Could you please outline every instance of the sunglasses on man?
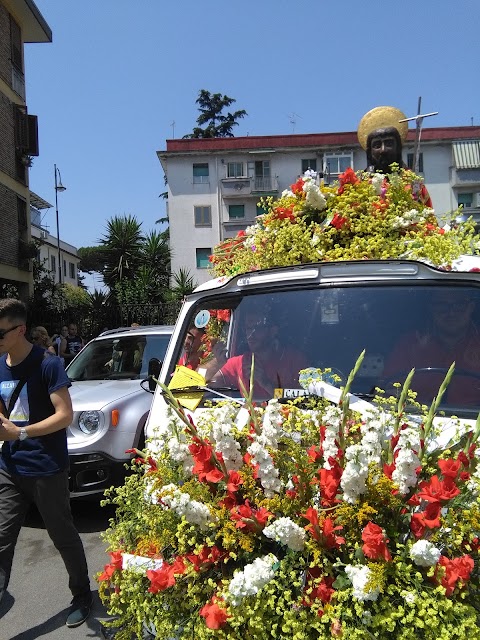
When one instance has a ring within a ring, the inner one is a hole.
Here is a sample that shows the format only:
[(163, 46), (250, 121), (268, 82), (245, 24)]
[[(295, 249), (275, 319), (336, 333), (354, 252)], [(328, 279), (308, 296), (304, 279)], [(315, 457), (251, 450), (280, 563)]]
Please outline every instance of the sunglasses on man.
[(14, 330), (22, 326), (22, 324), (18, 324), (8, 329), (0, 329), (0, 340), (2, 340), (5, 336), (5, 335)]

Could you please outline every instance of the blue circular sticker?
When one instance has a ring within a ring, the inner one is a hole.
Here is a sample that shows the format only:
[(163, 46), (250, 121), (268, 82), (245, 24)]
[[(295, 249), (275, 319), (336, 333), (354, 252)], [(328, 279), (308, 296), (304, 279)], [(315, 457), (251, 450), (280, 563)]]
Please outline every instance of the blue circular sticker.
[(203, 310), (199, 312), (198, 312), (195, 318), (194, 323), (196, 328), (201, 329), (207, 326), (208, 323), (210, 319), (210, 314), (208, 310)]

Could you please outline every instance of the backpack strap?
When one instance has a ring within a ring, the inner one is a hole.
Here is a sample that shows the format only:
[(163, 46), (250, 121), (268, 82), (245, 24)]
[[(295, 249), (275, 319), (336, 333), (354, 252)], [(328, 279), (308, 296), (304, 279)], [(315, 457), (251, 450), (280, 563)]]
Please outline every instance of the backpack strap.
[[(2, 397), (0, 395), (0, 409), (8, 420), (23, 388), (28, 381), (31, 376), (28, 376), (19, 380), (9, 400), (8, 407), (6, 405)], [(45, 350), (40, 360), (37, 359), (33, 365), (36, 366), (53, 354), (52, 354)]]

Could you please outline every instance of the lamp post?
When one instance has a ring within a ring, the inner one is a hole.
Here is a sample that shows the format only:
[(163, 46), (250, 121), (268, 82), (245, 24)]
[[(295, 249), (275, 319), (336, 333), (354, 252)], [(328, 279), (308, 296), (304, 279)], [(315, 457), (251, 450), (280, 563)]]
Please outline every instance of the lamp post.
[[(59, 284), (62, 284), (62, 273), (61, 252), (60, 243), (59, 222), (58, 199), (58, 191), (62, 192), (66, 190), (66, 187), (62, 185), (61, 174), (55, 163), (54, 168), (55, 190), (56, 223), (57, 235), (58, 264), (59, 274)], [(58, 174), (58, 180), (56, 179)]]

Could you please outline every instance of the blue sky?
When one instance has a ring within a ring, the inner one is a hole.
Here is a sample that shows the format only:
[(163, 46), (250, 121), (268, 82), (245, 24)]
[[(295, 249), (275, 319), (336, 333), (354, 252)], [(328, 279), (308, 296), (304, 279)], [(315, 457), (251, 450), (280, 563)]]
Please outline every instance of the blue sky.
[[(158, 196), (164, 190), (163, 173), (155, 151), (166, 148), (166, 139), (192, 132), (198, 114), (196, 100), (200, 88), (237, 99), (234, 107), (249, 112), (234, 131), (236, 135), (255, 135), (347, 131), (355, 130), (364, 112), (383, 103), (396, 106), (410, 116), (416, 113), (418, 97), (422, 95), (422, 112), (439, 111), (439, 115), (425, 120), (425, 126), (463, 126), (480, 123), (480, 90), (477, 47), (480, 4), (477, 0), (460, 0), (454, 3), (443, 0), (378, 0), (333, 2), (296, 0), (246, 0), (242, 3), (214, 0), (138, 0), (81, 0), (35, 0), (53, 32), (53, 43), (25, 45), (28, 111), (39, 118), (40, 153), (30, 172), (30, 189), (54, 205), (54, 163), (59, 167), (66, 191), (59, 194), (60, 236), (77, 247), (94, 245), (105, 232), (106, 221), (115, 215), (132, 214), (142, 221), (145, 233), (155, 228), (155, 221), (165, 214), (165, 204)], [(56, 234), (54, 207), (45, 214), (44, 223)]]

